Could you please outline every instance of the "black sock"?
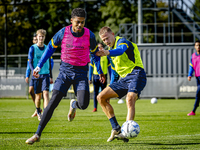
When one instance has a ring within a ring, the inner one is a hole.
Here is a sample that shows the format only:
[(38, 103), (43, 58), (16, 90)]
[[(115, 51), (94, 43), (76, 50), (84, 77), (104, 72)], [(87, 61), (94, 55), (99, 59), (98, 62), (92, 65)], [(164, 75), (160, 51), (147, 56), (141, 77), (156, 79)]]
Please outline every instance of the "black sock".
[(37, 108), (36, 106), (37, 114), (40, 114), (41, 113), (40, 108)]

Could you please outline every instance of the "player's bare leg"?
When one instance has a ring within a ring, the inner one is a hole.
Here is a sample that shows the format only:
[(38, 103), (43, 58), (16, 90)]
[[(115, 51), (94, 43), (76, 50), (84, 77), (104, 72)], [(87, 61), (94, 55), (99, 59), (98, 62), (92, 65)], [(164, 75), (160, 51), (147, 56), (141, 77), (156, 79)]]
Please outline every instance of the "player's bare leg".
[(138, 98), (138, 97), (137, 93), (132, 92), (128, 92), (126, 97), (127, 111), (128, 109), (126, 121), (130, 120), (134, 120), (135, 114), (135, 105), (136, 101)]
[[(107, 117), (110, 121), (110, 122), (114, 122), (109, 119), (111, 119), (115, 120), (116, 124), (118, 124), (115, 117), (114, 110), (110, 103), (110, 98), (118, 97), (118, 94), (113, 91), (110, 87), (106, 87), (102, 92), (101, 91), (97, 97), (97, 99), (103, 110)], [(115, 136), (120, 134), (121, 130), (119, 124), (117, 129), (112, 129), (111, 134), (112, 135), (108, 138), (107, 142), (110, 142), (116, 138)], [(122, 140), (126, 142), (128, 141), (125, 141), (125, 138), (121, 138), (120, 140)], [(112, 126), (112, 123), (111, 124)]]
[(29, 94), (30, 94), (33, 101), (35, 104), (35, 95), (33, 86), (29, 86)]
[(45, 109), (48, 104), (49, 102), (49, 91), (45, 91), (47, 90), (43, 91), (43, 106)]
[[(31, 99), (33, 100), (34, 106), (35, 104), (35, 98), (34, 87), (33, 86), (29, 86), (29, 93), (31, 97)], [(37, 110), (35, 110), (35, 111), (32, 115), (31, 117), (33, 117), (37, 116)]]
[(110, 98), (118, 97), (117, 93), (114, 92), (110, 87), (106, 87), (103, 91), (98, 94), (97, 98), (98, 102), (101, 106), (103, 110), (103, 111), (106, 115), (108, 119), (109, 119), (115, 116), (113, 107), (111, 105), (109, 102), (110, 100)]

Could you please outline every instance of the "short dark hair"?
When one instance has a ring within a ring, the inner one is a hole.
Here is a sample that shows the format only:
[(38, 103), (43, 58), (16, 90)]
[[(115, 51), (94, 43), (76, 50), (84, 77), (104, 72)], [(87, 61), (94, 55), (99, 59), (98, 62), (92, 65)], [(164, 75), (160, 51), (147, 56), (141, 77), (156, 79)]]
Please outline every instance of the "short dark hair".
[(195, 41), (194, 46), (196, 43), (200, 43), (200, 40), (196, 40), (198, 41)]
[(86, 18), (86, 13), (84, 9), (80, 8), (77, 8), (73, 9), (71, 14), (71, 18), (78, 17), (82, 17)]

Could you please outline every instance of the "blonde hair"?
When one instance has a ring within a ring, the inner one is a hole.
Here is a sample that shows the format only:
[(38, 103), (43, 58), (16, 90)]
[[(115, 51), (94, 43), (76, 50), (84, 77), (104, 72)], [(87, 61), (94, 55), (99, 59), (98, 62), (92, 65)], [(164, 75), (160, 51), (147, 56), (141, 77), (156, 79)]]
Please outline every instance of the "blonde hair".
[(112, 33), (112, 31), (110, 27), (105, 26), (101, 28), (99, 32), (99, 36), (100, 36), (106, 33), (107, 32), (108, 32)]
[(38, 35), (39, 34), (46, 35), (46, 30), (42, 29), (38, 29), (40, 30), (37, 30), (36, 34)]

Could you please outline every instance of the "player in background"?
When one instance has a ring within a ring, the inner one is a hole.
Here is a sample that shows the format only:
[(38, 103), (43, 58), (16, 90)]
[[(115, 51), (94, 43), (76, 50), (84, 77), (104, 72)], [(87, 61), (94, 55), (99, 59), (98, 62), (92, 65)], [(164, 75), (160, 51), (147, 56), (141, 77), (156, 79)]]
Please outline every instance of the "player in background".
[(113, 83), (104, 89), (97, 97), (97, 99), (103, 110), (110, 122), (112, 127), (111, 135), (106, 142), (109, 142), (116, 138), (120, 139), (125, 140), (124, 135), (120, 134), (121, 128), (116, 119), (113, 108), (109, 102), (110, 98), (114, 98), (116, 97), (120, 98), (126, 95), (126, 102), (128, 110), (126, 120), (134, 120), (135, 114), (135, 103), (146, 84), (146, 75), (140, 55), (140, 53), (136, 44), (131, 42), (126, 39), (119, 36), (115, 37), (113, 31), (108, 27), (104, 27), (99, 30), (99, 35), (102, 40), (109, 48), (109, 50), (105, 50), (101, 49), (101, 52), (99, 56), (107, 56), (111, 57), (112, 61), (111, 66), (112, 64), (116, 71), (121, 77), (118, 81)]
[[(52, 75), (51, 77), (49, 76), (53, 74), (51, 72), (51, 61), (49, 58), (45, 63), (40, 73), (40, 77), (38, 78), (34, 78), (36, 77), (32, 76), (33, 83), (35, 96), (35, 105), (36, 107), (38, 120), (40, 121), (42, 116), (40, 107), (42, 94), (43, 94), (44, 108), (45, 109), (49, 102), (49, 87), (50, 83), (53, 83)], [(29, 48), (29, 53), (28, 57), (29, 61), (29, 65), (32, 71), (32, 73), (37, 64), (39, 60), (42, 56), (46, 48), (46, 46), (44, 43), (45, 38), (46, 34), (46, 30), (40, 29), (36, 31), (37, 37), (37, 43), (33, 45)]]
[(194, 45), (194, 47), (196, 50), (196, 52), (192, 54), (190, 64), (188, 76), (188, 81), (191, 81), (192, 75), (195, 70), (196, 84), (197, 82), (197, 89), (196, 93), (194, 106), (192, 111), (186, 115), (189, 116), (195, 115), (196, 110), (199, 105), (200, 95), (200, 40), (197, 40)]
[(70, 107), (68, 115), (68, 121), (72, 121), (75, 116), (77, 108), (83, 110), (87, 108), (89, 104), (90, 98), (89, 87), (89, 83), (87, 75), (88, 71), (88, 64), (90, 61), (89, 55), (91, 54), (91, 57), (93, 57), (98, 72), (101, 80), (104, 84), (105, 80), (105, 76), (102, 71), (100, 65), (100, 57), (96, 56), (96, 54), (99, 50), (96, 41), (94, 33), (87, 28), (83, 26), (85, 25), (86, 14), (85, 10), (81, 8), (76, 8), (72, 10), (71, 17), (71, 25), (64, 27), (55, 34), (49, 43), (46, 50), (43, 55), (33, 73), (34, 76), (38, 78), (40, 71), (44, 66), (43, 66), (46, 61), (54, 52), (61, 42), (61, 58), (60, 71), (58, 76), (54, 84), (52, 96), (50, 101), (43, 113), (43, 115), (36, 132), (32, 137), (26, 140), (26, 144), (32, 144), (39, 141), (43, 130), (48, 122), (50, 120), (55, 109), (58, 105), (63, 97), (66, 96), (67, 92), (71, 85), (73, 85), (74, 92), (77, 97), (77, 101), (73, 99), (70, 102)]
[[(33, 101), (35, 107), (35, 95), (33, 85), (33, 80), (31, 77), (30, 84), (29, 81), (29, 79), (31, 71), (29, 64), (29, 60), (28, 59), (27, 64), (26, 75), (25, 82), (28, 83), (29, 83), (29, 93), (30, 94)], [(36, 44), (37, 42), (37, 36), (34, 32), (33, 39), (33, 44)], [(53, 69), (54, 63), (52, 56), (51, 59), (51, 69)], [(36, 109), (32, 116), (30, 117), (34, 117), (37, 116), (37, 109)], [(52, 74), (50, 74), (51, 79), (52, 78)], [(42, 108), (41, 111), (42, 113)]]
[[(103, 83), (100, 82), (99, 77), (97, 70), (97, 68), (94, 63), (93, 59), (92, 57), (90, 61), (89, 74), (89, 83), (92, 84), (92, 77), (93, 75), (93, 79), (94, 95), (93, 99), (94, 101), (94, 108), (92, 112), (96, 112), (97, 110), (97, 96), (99, 93), (100, 87), (102, 91), (107, 85), (107, 73), (109, 72), (110, 77), (111, 75), (111, 66), (109, 58), (106, 56), (104, 56), (100, 58), (100, 62), (102, 70), (106, 78), (105, 82)], [(102, 43), (98, 43), (98, 47), (99, 49), (103, 48), (103, 44)]]
[[(27, 61), (26, 76), (25, 81), (26, 83), (29, 83), (29, 90), (29, 94), (30, 94), (34, 104), (35, 106), (35, 95), (33, 85), (33, 81), (31, 78), (30, 83), (29, 82), (29, 79), (31, 70), (29, 64), (29, 60)], [(35, 33), (33, 35), (33, 42), (32, 40), (33, 44), (35, 44), (37, 43), (37, 37)], [(35, 111), (31, 117), (33, 117), (37, 116), (37, 111)]]

